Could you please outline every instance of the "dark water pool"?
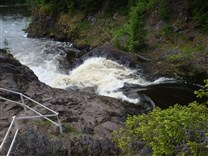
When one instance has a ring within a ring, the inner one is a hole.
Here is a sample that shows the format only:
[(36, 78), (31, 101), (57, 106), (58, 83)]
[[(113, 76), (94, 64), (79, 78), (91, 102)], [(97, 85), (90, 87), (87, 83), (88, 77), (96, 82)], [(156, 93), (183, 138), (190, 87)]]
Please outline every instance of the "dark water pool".
[(196, 96), (194, 93), (194, 91), (200, 89), (201, 87), (201, 86), (194, 84), (182, 82), (180, 82), (178, 83), (160, 84), (146, 87), (142, 90), (136, 92), (139, 94), (143, 94), (149, 97), (155, 104), (155, 105), (160, 107), (161, 108), (166, 108), (170, 106), (172, 106), (177, 103), (181, 105), (186, 105), (193, 101), (200, 101), (200, 99), (198, 98), (196, 98)]

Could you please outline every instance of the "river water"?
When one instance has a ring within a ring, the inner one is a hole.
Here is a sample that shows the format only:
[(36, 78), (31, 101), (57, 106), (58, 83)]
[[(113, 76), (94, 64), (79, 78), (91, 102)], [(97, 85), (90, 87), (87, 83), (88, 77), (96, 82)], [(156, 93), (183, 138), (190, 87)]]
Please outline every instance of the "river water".
[[(27, 66), (38, 76), (39, 80), (52, 87), (66, 89), (70, 89), (86, 91), (95, 93), (99, 95), (108, 96), (130, 102), (130, 103), (139, 104), (141, 100), (141, 94), (154, 105), (154, 103), (160, 107), (165, 108), (176, 103), (186, 104), (195, 99), (193, 92), (198, 87), (194, 85), (182, 82), (183, 83), (177, 82), (170, 78), (166, 78), (162, 77), (151, 82), (146, 80), (144, 75), (140, 75), (137, 71), (124, 67), (124, 66), (110, 60), (100, 57), (87, 59), (85, 62), (76, 68), (70, 71), (70, 67), (65, 59), (65, 53), (63, 48), (72, 48), (72, 43), (60, 42), (47, 39), (37, 39), (27, 38), (27, 34), (22, 30), (28, 26), (30, 18), (24, 8), (0, 8), (0, 47), (8, 49), (21, 63)], [(127, 83), (130, 87), (125, 87)]]

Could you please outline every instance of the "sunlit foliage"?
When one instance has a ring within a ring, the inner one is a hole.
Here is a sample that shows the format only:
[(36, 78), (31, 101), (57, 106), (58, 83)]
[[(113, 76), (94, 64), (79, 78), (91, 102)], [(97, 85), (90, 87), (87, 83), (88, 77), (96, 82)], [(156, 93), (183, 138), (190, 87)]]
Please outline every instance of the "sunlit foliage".
[[(189, 155), (204, 156), (208, 151), (208, 102), (207, 98), (205, 98), (204, 102), (200, 103), (195, 101), (191, 103), (187, 106), (182, 106), (177, 104), (174, 106), (163, 110), (159, 108), (156, 108), (148, 114), (141, 115), (137, 116), (129, 116), (125, 123), (125, 128), (120, 130), (113, 133), (113, 140), (122, 150), (123, 154), (136, 154), (137, 151), (134, 150), (134, 144), (140, 140), (145, 141), (147, 146), (151, 148), (153, 155)], [(205, 88), (195, 92), (199, 98), (200, 97), (208, 97), (208, 80), (206, 80)]]

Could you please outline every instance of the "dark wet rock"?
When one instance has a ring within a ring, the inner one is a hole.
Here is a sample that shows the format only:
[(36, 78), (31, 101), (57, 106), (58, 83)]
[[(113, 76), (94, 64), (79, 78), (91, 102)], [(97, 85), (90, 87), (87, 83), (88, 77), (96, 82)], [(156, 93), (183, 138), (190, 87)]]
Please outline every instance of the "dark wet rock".
[(15, 60), (11, 54), (5, 53), (6, 52), (1, 50), (0, 53), (0, 60), (1, 58), (0, 65), (0, 70), (1, 76), (0, 74), (1, 87), (8, 88), (18, 91), (24, 91), (26, 90), (29, 83), (32, 84), (36, 82), (39, 82), (37, 77), (35, 75), (28, 67), (24, 66), (23, 66), (16, 60)]
[[(53, 155), (51, 150), (54, 145), (54, 151), (60, 151), (64, 155), (66, 149), (70, 153), (76, 153), (82, 155), (117, 155), (118, 151), (119, 151), (110, 140), (112, 131), (122, 127), (125, 115), (124, 107), (120, 101), (112, 98), (102, 97), (97, 96), (81, 92), (64, 90), (58, 89), (54, 89), (40, 82), (31, 70), (27, 67), (22, 65), (9, 54), (1, 50), (0, 53), (0, 69), (1, 73), (0, 78), (0, 87), (7, 88), (16, 91), (21, 92), (39, 102), (56, 111), (58, 111), (63, 125), (70, 123), (74, 128), (76, 132), (72, 134), (65, 132), (60, 140), (60, 145), (55, 141), (51, 140), (51, 138), (37, 137), (36, 132), (25, 129), (20, 138), (16, 142), (15, 147), (12, 152), (17, 153), (23, 156), (26, 155), (33, 155), (35, 152), (38, 155)], [(10, 122), (12, 116), (24, 114), (24, 109), (7, 102), (2, 101), (0, 104), (1, 110), (1, 116), (8, 118)], [(39, 133), (45, 135), (51, 133), (51, 135), (58, 134), (58, 128), (46, 128), (37, 126), (33, 121), (28, 120), (20, 123), (21, 127), (25, 125), (29, 125)], [(45, 109), (38, 107), (34, 104), (28, 103), (32, 108), (44, 113), (48, 112)], [(7, 96), (8, 98), (13, 97), (13, 94), (0, 91), (0, 96)], [(0, 136), (2, 139), (6, 128), (5, 121), (1, 120), (3, 124), (3, 130), (1, 130)], [(71, 136), (75, 136), (79, 137), (81, 132), (82, 136), (81, 139), (73, 140)], [(28, 115), (36, 115), (29, 111)], [(18, 96), (13, 99), (18, 101)], [(68, 147), (64, 144), (72, 145)], [(66, 139), (68, 135), (70, 138)], [(54, 138), (57, 139), (56, 135)]]
[(73, 138), (74, 141), (73, 142), (71, 145), (71, 152), (70, 150), (71, 155), (77, 155), (84, 156), (88, 155), (97, 156), (108, 156), (113, 155), (111, 156), (117, 155), (120, 153), (119, 149), (115, 147), (115, 146), (109, 139), (105, 139), (101, 138), (97, 139), (94, 138), (89, 135), (86, 135), (84, 136)]
[(143, 156), (152, 156), (151, 149), (150, 149), (144, 145), (146, 144), (146, 143), (142, 141), (138, 141), (134, 142), (131, 146), (133, 153), (133, 154), (137, 155), (135, 154), (139, 154)]
[(153, 66), (156, 64), (149, 59), (143, 56), (139, 55), (135, 53), (130, 53), (117, 49), (110, 44), (105, 44), (101, 46), (93, 49), (90, 51), (86, 53), (82, 53), (77, 59), (75, 63), (72, 66), (72, 68), (76, 68), (86, 60), (90, 58), (97, 57), (103, 57), (107, 59), (109, 59), (125, 66), (126, 67), (133, 69), (134, 69), (141, 75), (146, 75), (146, 78), (152, 80), (159, 76), (159, 74), (152, 70), (151, 66)]
[(82, 63), (85, 60), (89, 58), (96, 57), (103, 57), (107, 59), (110, 59), (124, 65), (125, 66), (131, 68), (141, 68), (141, 62), (147, 62), (151, 61), (149, 59), (136, 54), (129, 54), (126, 52), (119, 50), (115, 48), (111, 45), (110, 44), (106, 44), (100, 47), (96, 48), (95, 48), (86, 54), (82, 56), (77, 64), (78, 65)]
[(68, 156), (68, 151), (62, 144), (60, 140), (61, 139), (49, 139), (48, 137), (41, 134), (34, 130), (29, 128), (24, 128), (26, 129), (22, 129), (19, 133), (17, 137), (16, 142), (14, 145), (13, 150), (11, 153), (12, 156), (52, 156), (59, 155), (64, 156)]

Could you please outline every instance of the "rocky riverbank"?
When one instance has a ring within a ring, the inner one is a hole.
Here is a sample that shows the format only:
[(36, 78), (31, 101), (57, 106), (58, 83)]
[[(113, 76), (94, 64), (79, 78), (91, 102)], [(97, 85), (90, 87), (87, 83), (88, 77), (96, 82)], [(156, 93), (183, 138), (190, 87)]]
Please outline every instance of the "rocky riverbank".
[[(24, 123), (20, 123), (21, 129), (14, 147), (12, 151), (12, 155), (26, 155), (58, 155), (56, 154), (65, 155), (119, 155), (119, 149), (111, 142), (111, 135), (112, 131), (122, 127), (126, 115), (124, 107), (121, 101), (107, 97), (101, 97), (94, 95), (80, 92), (55, 89), (41, 83), (31, 70), (17, 61), (12, 55), (7, 53), (5, 50), (0, 50), (0, 87), (6, 88), (21, 92), (52, 109), (59, 112), (64, 131), (63, 135), (59, 135), (57, 129), (43, 120), (33, 121), (25, 121)], [(12, 115), (19, 115), (23, 114), (23, 109), (19, 106), (1, 100), (0, 111), (1, 109), (0, 124), (0, 136), (3, 137), (9, 125)], [(1, 96), (17, 99), (14, 95), (0, 91)], [(144, 143), (140, 143), (141, 149), (144, 147)], [(45, 111), (39, 108), (38, 107), (38, 111)], [(31, 107), (37, 109), (36, 105)]]
[[(139, 49), (133, 52), (125, 52), (134, 57), (136, 53), (149, 59), (154, 63), (149, 65), (148, 69), (152, 69), (155, 73), (169, 76), (169, 75), (187, 79), (196, 83), (202, 83), (208, 76), (208, 61), (207, 41), (208, 37), (207, 34), (201, 31), (197, 27), (193, 21), (187, 7), (187, 1), (182, 2), (180, 1), (175, 1), (172, 5), (170, 16), (172, 20), (166, 21), (161, 19), (157, 13), (157, 8), (154, 9), (146, 15), (146, 20), (145, 20), (147, 35), (146, 41), (148, 46), (144, 49)], [(45, 37), (52, 38), (63, 41), (71, 41), (80, 49), (85, 49), (87, 52), (96, 47), (99, 47), (104, 44), (109, 43), (116, 47), (113, 40), (115, 31), (117, 30), (128, 22), (128, 16), (120, 14), (116, 12), (108, 17), (98, 13), (95, 13), (91, 16), (80, 11), (73, 14), (67, 14), (67, 13), (53, 16), (49, 13), (40, 9), (36, 9), (33, 13), (33, 19), (29, 26), (26, 30), (29, 37)], [(118, 40), (117, 46), (121, 48), (125, 45), (128, 39), (127, 36), (123, 35)]]

